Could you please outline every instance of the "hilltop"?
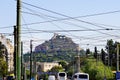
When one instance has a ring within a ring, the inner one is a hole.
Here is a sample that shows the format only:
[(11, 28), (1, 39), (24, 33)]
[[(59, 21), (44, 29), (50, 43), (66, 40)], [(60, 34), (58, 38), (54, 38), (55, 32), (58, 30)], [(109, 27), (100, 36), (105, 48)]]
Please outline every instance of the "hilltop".
[(50, 40), (46, 41), (43, 43), (35, 47), (35, 52), (46, 52), (46, 51), (50, 53), (53, 52), (66, 51), (76, 51), (78, 48), (79, 47), (78, 44), (74, 43), (71, 38), (64, 36), (65, 35), (54, 34), (54, 35)]

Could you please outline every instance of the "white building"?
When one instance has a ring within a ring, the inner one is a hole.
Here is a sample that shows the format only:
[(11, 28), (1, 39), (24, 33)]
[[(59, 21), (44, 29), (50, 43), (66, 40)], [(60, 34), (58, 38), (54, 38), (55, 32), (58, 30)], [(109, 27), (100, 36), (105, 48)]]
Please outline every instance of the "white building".
[(37, 62), (37, 65), (40, 65), (43, 72), (44, 71), (45, 72), (52, 69), (54, 66), (61, 66), (57, 63), (53, 62)]
[(4, 36), (1, 34), (0, 35), (0, 42), (2, 42), (2, 44), (6, 47), (7, 51), (5, 51), (6, 54), (4, 55), (8, 57), (5, 57), (5, 61), (7, 61), (8, 69), (8, 71), (13, 71), (14, 69), (13, 65), (14, 65), (13, 59), (15, 58), (13, 58), (14, 48), (11, 43), (10, 40), (9, 40)]
[[(62, 66), (60, 65), (56, 62), (36, 62), (36, 66), (33, 61), (32, 65), (32, 69), (33, 73), (35, 68), (36, 70), (37, 71), (41, 71), (45, 72), (52, 69), (54, 66)], [(30, 62), (26, 62), (28, 63), (25, 63), (26, 67), (26, 69), (30, 70)]]

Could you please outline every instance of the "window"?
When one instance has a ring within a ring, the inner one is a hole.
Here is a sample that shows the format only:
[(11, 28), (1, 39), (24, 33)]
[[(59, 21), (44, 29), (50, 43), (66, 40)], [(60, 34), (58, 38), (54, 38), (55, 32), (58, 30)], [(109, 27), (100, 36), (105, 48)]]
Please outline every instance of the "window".
[(79, 75), (79, 78), (83, 79), (87, 79), (89, 77), (86, 75), (81, 75), (83, 74)]
[(65, 73), (59, 73), (59, 76), (64, 77), (65, 75)]
[(77, 75), (74, 75), (74, 78), (77, 78)]

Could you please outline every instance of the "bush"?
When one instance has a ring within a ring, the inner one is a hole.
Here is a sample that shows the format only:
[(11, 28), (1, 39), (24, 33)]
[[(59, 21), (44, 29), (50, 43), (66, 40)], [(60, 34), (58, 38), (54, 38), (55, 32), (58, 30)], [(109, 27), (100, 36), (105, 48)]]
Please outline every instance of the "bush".
[(108, 80), (114, 79), (113, 78), (113, 74), (111, 70), (111, 69), (106, 66), (100, 61), (97, 62), (97, 64), (95, 59), (87, 59), (85, 60), (85, 64), (86, 65), (82, 66), (82, 70), (87, 73), (89, 74), (90, 80), (103, 80), (105, 76), (107, 79)]

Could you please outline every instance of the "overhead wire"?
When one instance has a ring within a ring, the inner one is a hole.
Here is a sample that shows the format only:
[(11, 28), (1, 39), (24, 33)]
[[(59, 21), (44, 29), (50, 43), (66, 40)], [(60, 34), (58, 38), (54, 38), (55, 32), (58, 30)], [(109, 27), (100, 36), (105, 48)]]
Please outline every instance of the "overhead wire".
[[(42, 22), (30, 23), (29, 25), (42, 23), (53, 22), (57, 21), (70, 20), (71, 18), (69, 19), (70, 18), (60, 18), (47, 15), (43, 14), (46, 16), (52, 18), (54, 18), (54, 20), (50, 20)], [(33, 12), (32, 13), (28, 12), (22, 11), (24, 13), (33, 15), (37, 16), (41, 16), (38, 14), (34, 13), (33, 14), (34, 10), (32, 10), (26, 7), (24, 7), (24, 8), (29, 10)], [(81, 26), (77, 25), (70, 22), (69, 23), (69, 24), (74, 26), (81, 27), (83, 26)], [(101, 26), (100, 26), (102, 28), (106, 28)], [(73, 18), (77, 18), (75, 17), (71, 17)], [(88, 15), (88, 17), (89, 17), (89, 16)], [(85, 27), (83, 27), (83, 28), (84, 28)]]
[[(37, 24), (50, 22), (59, 21), (66, 20), (70, 20), (71, 18), (60, 18), (62, 19), (49, 20), (50, 21), (37, 22), (33, 23), (23, 24), (24, 25), (32, 25)], [(109, 14), (113, 13), (120, 12), (120, 10), (117, 10), (115, 11), (106, 12), (102, 13), (97, 13), (100, 15)], [(89, 15), (79, 16), (75, 17), (71, 17), (74, 18), (79, 18), (90, 17), (90, 15), (95, 16), (98, 16), (94, 14), (89, 14)], [(117, 26), (105, 24), (98, 23), (94, 23), (94, 24), (106, 26), (111, 27), (120, 27), (120, 26)], [(22, 11), (22, 13), (27, 13), (28, 14), (40, 16), (41, 15), (31, 13), (29, 12)], [(7, 26), (3, 27), (0, 27), (0, 29), (9, 28), (14, 27), (12, 26)], [(54, 16), (50, 16), (48, 17), (52, 17)], [(28, 7), (27, 9), (29, 9)], [(92, 21), (91, 23), (93, 23)], [(104, 26), (103, 28), (105, 28)], [(47, 16), (48, 16), (48, 15), (47, 14)]]
[[(110, 29), (113, 30), (120, 30), (118, 29)], [(109, 29), (105, 28), (107, 29), (105, 30), (111, 30)], [(92, 31), (96, 31), (94, 30), (92, 30)], [(63, 31), (64, 31), (64, 30), (63, 29)], [(67, 33), (67, 30), (66, 31)], [(91, 31), (91, 30), (90, 30), (90, 31)]]
[[(77, 37), (75, 36), (69, 32), (65, 30), (59, 26), (51, 22), (50, 23), (55, 26), (68, 33), (69, 34), (71, 34), (71, 36)], [(45, 18), (46, 16), (48, 20), (48, 17), (53, 18), (57, 18), (55, 17), (45, 15)], [(33, 12), (34, 12), (34, 11), (25, 7), (27, 9)], [(35, 12), (35, 14), (36, 14), (36, 13)], [(40, 16), (40, 15), (39, 14), (39, 16)], [(51, 19), (50, 18), (50, 20), (51, 20)], [(44, 32), (45, 32), (45, 31), (44, 30)], [(57, 33), (58, 33), (58, 32), (57, 31)]]
[[(33, 37), (27, 24), (24, 26), (26, 26), (29, 33), (32, 39)], [(23, 16), (22, 15), (23, 22), (26, 23), (26, 22)]]
[[(96, 14), (98, 15), (94, 14), (87, 15), (74, 17), (66, 18), (59, 18), (51, 16), (48, 17), (56, 18), (58, 18), (54, 20), (41, 22), (31, 23), (31, 25), (34, 24), (44, 23), (57, 21), (68, 20), (79, 18), (91, 17), (91, 15), (94, 16), (102, 15), (106, 14), (117, 13), (115, 12), (120, 12), (120, 10), (116, 10), (118, 11), (114, 11), (102, 13), (100, 13)], [(29, 14), (39, 16), (38, 14), (35, 14), (28, 12), (23, 11), (21, 12)], [(110, 25), (105, 25), (108, 26), (112, 26)], [(99, 23), (95, 23), (93, 24), (97, 24)], [(28, 9), (30, 8), (25, 8)], [(103, 25), (105, 24), (100, 24)], [(46, 16), (48, 16), (47, 14)], [(90, 23), (92, 23), (91, 21)], [(103, 26), (103, 28), (104, 28), (104, 27)]]
[[(82, 18), (87, 17), (94, 16), (107, 14), (115, 13), (120, 12), (120, 10), (117, 10), (113, 11), (105, 12), (101, 13), (91, 14), (82, 16), (74, 17), (70, 18), (72, 17), (68, 18), (60, 19), (61, 20), (66, 20), (76, 18), (80, 18), (84, 17)], [(13, 26), (9, 26), (7, 27), (1, 27), (4, 28), (8, 28)], [(107, 26), (112, 26), (110, 25), (104, 25)], [(23, 2), (23, 3), (27, 4), (24, 2)], [(39, 22), (42, 23), (44, 22)], [(103, 25), (105, 24), (100, 24)], [(50, 17), (52, 17), (51, 15)], [(49, 22), (48, 20), (47, 22)], [(26, 25), (25, 23), (24, 25)], [(26, 11), (26, 13), (27, 13), (27, 12)], [(34, 15), (34, 14), (33, 13), (33, 15)], [(36, 13), (36, 15), (37, 15), (37, 14)], [(48, 15), (47, 14), (47, 16), (48, 16)], [(51, 19), (51, 21), (52, 21), (52, 20)], [(53, 21), (54, 21), (54, 20), (53, 19)], [(56, 20), (55, 19), (55, 21), (56, 21)], [(58, 19), (58, 21), (59, 21), (59, 20)], [(29, 24), (28, 23), (28, 25), (29, 25)], [(113, 27), (114, 27), (114, 26), (113, 25)]]
[(9, 36), (13, 36), (13, 33), (0, 33), (1, 34)]
[(107, 24), (97, 23), (93, 23), (95, 24), (104, 26), (108, 28), (114, 28), (115, 29), (116, 27), (116, 32), (117, 30), (119, 34), (120, 33), (119, 29), (120, 31), (120, 26), (109, 25)]
[[(25, 7), (25, 6), (23, 6), (26, 9), (32, 12), (32, 13), (29, 13), (29, 12), (24, 12), (23, 10), (22, 12), (27, 13), (32, 15), (36, 15), (39, 16), (40, 18), (42, 18), (42, 19), (48, 19), (48, 16), (43, 14), (42, 15), (44, 15), (44, 16), (42, 16), (38, 14), (36, 14), (37, 12), (33, 10)], [(51, 22), (50, 22), (51, 24), (61, 29), (63, 29), (59, 26)], [(50, 31), (42, 31), (42, 32), (47, 32), (47, 33), (54, 33), (54, 32), (50, 32)], [(34, 32), (31, 32), (31, 33), (34, 33)], [(34, 14), (33, 12), (35, 12)], [(47, 16), (47, 17), (46, 16)], [(51, 16), (50, 17), (51, 17)], [(41, 31), (40, 32), (41, 32)], [(36, 32), (35, 33), (36, 33)], [(25, 34), (25, 33), (24, 33)]]
[[(42, 18), (43, 19), (48, 19), (48, 16), (46, 15), (42, 16), (38, 14), (34, 13), (30, 13), (33, 14), (35, 14)], [(51, 22), (50, 21), (51, 24), (63, 30), (61, 27)], [(35, 11), (25, 7), (27, 9), (30, 11), (35, 12)], [(47, 32), (49, 31), (41, 31), (43, 32)], [(52, 33), (54, 32), (49, 32), (51, 33)], [(42, 13), (42, 15), (43, 15), (43, 14)], [(47, 16), (47, 17), (46, 18), (46, 16)], [(51, 17), (51, 16), (50, 15), (50, 17)]]
[(112, 34), (112, 36), (113, 36), (113, 35)]
[[(49, 32), (47, 33), (51, 32), (49, 33), (60, 32), (58, 31), (53, 31), (55, 32), (51, 31), (53, 32), (49, 31), (41, 31), (44, 32)], [(42, 30), (38, 30), (36, 31), (40, 31)], [(78, 30), (76, 31), (80, 31), (82, 30)], [(65, 31), (64, 32), (68, 31), (67, 30)], [(107, 30), (109, 29), (104, 29)], [(77, 30), (72, 30), (75, 31)], [(59, 31), (62, 32), (63, 32), (63, 31)], [(82, 31), (84, 31), (83, 29)], [(34, 33), (36, 33), (35, 31)], [(112, 30), (112, 29), (111, 28), (111, 30)], [(78, 38), (78, 37), (77, 36), (77, 38)], [(88, 38), (87, 37), (87, 39), (88, 39)]]
[[(78, 26), (78, 25), (73, 24), (69, 23), (69, 24), (73, 25)], [(110, 29), (113, 30), (120, 30), (118, 29)], [(108, 28), (106, 28), (106, 30), (111, 30)], [(103, 28), (105, 28), (104, 26)], [(95, 31), (94, 29), (93, 31)], [(80, 27), (81, 26), (79, 26), (79, 27)], [(90, 31), (91, 31), (91, 30), (90, 29)]]
[[(31, 23), (27, 25), (30, 25), (35, 24), (44, 23), (56, 21), (58, 20), (50, 20), (52, 21), (47, 21), (41, 22)], [(71, 25), (78, 26), (78, 25), (70, 23)], [(95, 23), (95, 24), (99, 24), (100, 25), (99, 23)], [(106, 26), (110, 26), (112, 25), (108, 25)], [(101, 28), (105, 28), (107, 27), (103, 27)], [(118, 29), (116, 29), (116, 30), (120, 30)], [(81, 27), (80, 25), (79, 27)], [(64, 20), (64, 19), (63, 18), (63, 20)], [(25, 24), (24, 23), (24, 25), (25, 25)], [(103, 25), (104, 25), (104, 24), (103, 23)], [(114, 26), (113, 25), (113, 27), (114, 27)], [(114, 29), (114, 30), (115, 30), (115, 29)]]
[[(83, 29), (85, 30), (80, 30), (76, 29), (78, 30), (34, 30), (34, 32), (40, 32), (38, 31), (43, 32), (51, 32), (49, 33), (54, 32), (52, 33), (57, 32), (75, 32), (88, 31), (98, 31), (103, 30), (101, 31), (108, 30), (119, 30), (117, 29), (97, 29), (87, 30)], [(32, 29), (32, 31), (33, 31), (33, 30)]]
[[(60, 31), (55, 31), (58, 32)], [(107, 29), (106, 28), (106, 30), (107, 30)], [(67, 30), (66, 29), (66, 31), (67, 31)], [(78, 30), (77, 29), (77, 31), (78, 31)], [(83, 29), (83, 31), (84, 31), (84, 30)], [(45, 32), (45, 31), (44, 30), (44, 32)], [(50, 32), (51, 32), (51, 31), (50, 30)], [(62, 32), (63, 32), (63, 31), (62, 30)], [(87, 39), (88, 39), (88, 38), (87, 37)], [(92, 39), (93, 39), (93, 38), (92, 37)]]
[[(91, 38), (79, 36), (74, 36), (76, 35), (73, 36), (69, 34), (64, 34), (70, 36), (71, 36), (78, 39), (84, 39), (91, 40), (89, 39), (93, 40), (97, 40), (101, 41), (102, 40)], [(40, 32), (50, 33), (54, 33), (56, 32), (47, 31), (43, 31), (39, 30), (41, 31), (37, 32), (30, 32), (33, 33), (41, 33), (39, 32), (42, 31)], [(22, 34), (27, 34), (29, 32), (25, 32)]]
[[(73, 19), (74, 20), (78, 21), (89, 24), (94, 26), (101, 27), (101, 26), (95, 24), (85, 21), (78, 19), (76, 19), (66, 15), (53, 11), (43, 8), (36, 6), (25, 2), (21, 2), (23, 3), (30, 6), (35, 7), (42, 10), (50, 12), (56, 14), (69, 18)], [(116, 37), (120, 37), (119, 36), (113, 35), (106, 33), (98, 31), (97, 32), (107, 35)]]
[[(98, 14), (102, 14), (103, 15), (103, 14), (109, 14), (109, 13), (119, 12), (119, 10), (116, 11), (106, 12), (105, 13), (98, 13)], [(32, 14), (32, 15), (37, 15), (37, 16), (40, 16), (38, 14), (33, 14), (33, 13), (25, 12), (25, 13)], [(52, 18), (56, 18), (57, 17), (49, 16), (49, 15), (44, 15)], [(32, 10), (26, 7), (25, 7), (26, 9), (31, 10)], [(94, 14), (90, 14), (95, 16)], [(90, 17), (86, 15), (87, 17)], [(77, 18), (77, 17), (74, 17), (74, 18)], [(104, 26), (103, 28), (105, 28)], [(84, 16), (81, 16), (84, 17)], [(24, 11), (23, 11), (24, 12)]]
[[(37, 30), (32, 29), (31, 33), (42, 33), (42, 32), (46, 32), (46, 33), (56, 33), (57, 32), (58, 33), (58, 32), (78, 32), (78, 31), (94, 31), (94, 30), (39, 30), (37, 29)], [(74, 37), (76, 37), (76, 38), (83, 38), (83, 37), (80, 37), (80, 36), (79, 37), (78, 36), (74, 36)], [(84, 39), (91, 39), (94, 40), (92, 37), (91, 38), (86, 38), (84, 37)], [(108, 30), (108, 29), (97, 29), (97, 30)], [(24, 34), (27, 34), (28, 32), (25, 33)], [(110, 30), (112, 30), (111, 28)], [(71, 36), (73, 36), (72, 34)], [(95, 39), (96, 40), (96, 39)], [(98, 39), (97, 40), (98, 40)]]
[(10, 28), (14, 26), (6, 26), (4, 27), (0, 27), (0, 29)]

